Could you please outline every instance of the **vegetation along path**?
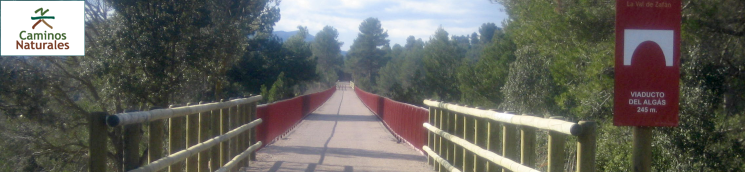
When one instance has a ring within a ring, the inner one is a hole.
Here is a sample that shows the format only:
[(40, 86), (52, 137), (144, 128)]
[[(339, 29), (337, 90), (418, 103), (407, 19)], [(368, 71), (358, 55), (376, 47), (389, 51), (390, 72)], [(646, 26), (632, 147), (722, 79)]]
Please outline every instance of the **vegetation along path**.
[(365, 106), (351, 88), (347, 87), (335, 92), (333, 96), (313, 113), (308, 116), (292, 131), (283, 138), (260, 150), (257, 154), (257, 161), (251, 164), (248, 171), (342, 171), (346, 172), (351, 171), (431, 171), (426, 165), (426, 157), (406, 143), (400, 142), (388, 131), (380, 120), (370, 111)]

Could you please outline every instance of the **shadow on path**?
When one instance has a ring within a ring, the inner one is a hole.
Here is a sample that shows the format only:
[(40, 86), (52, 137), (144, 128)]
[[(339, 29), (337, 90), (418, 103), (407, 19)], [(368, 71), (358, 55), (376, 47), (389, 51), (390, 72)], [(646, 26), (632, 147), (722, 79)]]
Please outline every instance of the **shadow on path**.
[(343, 156), (350, 156), (365, 157), (385, 159), (391, 159), (412, 160), (426, 162), (426, 157), (420, 155), (412, 154), (407, 154), (389, 153), (385, 152), (362, 149), (346, 148), (337, 148), (298, 146), (275, 146), (272, 150), (268, 150), (264, 153), (277, 155), (288, 154), (298, 154), (315, 155), (322, 154), (322, 156), (327, 153)]
[[(338, 121), (339, 120), (335, 120), (334, 125), (334, 127), (333, 127), (330, 135), (326, 142), (325, 142), (323, 151), (322, 151), (318, 164), (323, 164), (323, 162), (325, 158), (326, 153), (328, 149), (328, 145), (335, 133), (337, 127)], [(341, 94), (342, 92), (341, 98), (338, 109), (337, 110), (336, 116), (339, 116), (340, 111), (342, 102), (343, 102), (344, 94), (346, 92), (342, 91)], [(309, 167), (310, 169), (310, 166)]]

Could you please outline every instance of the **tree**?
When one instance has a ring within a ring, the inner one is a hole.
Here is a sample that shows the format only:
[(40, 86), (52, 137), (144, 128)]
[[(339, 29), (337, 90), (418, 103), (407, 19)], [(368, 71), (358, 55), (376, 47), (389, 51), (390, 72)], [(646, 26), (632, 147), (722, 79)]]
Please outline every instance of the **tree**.
[(356, 85), (364, 89), (371, 90), (376, 85), (374, 78), (377, 77), (379, 69), (387, 63), (386, 54), (382, 47), (389, 43), (387, 31), (384, 30), (379, 20), (371, 17), (364, 20), (359, 27), (360, 32), (352, 45), (348, 54), (348, 60), (345, 62), (346, 70), (351, 73), (356, 83)]
[(425, 53), (424, 54), (423, 60), (425, 75), (425, 81), (428, 87), (428, 93), (443, 101), (456, 101), (461, 97), (458, 88), (457, 68), (463, 61), (465, 54), (465, 50), (459, 47), (456, 42), (451, 42), (448, 37), (448, 33), (441, 27), (439, 27), (424, 49)]
[(322, 30), (317, 33), (314, 40), (312, 44), (312, 53), (317, 61), (316, 70), (319, 76), (320, 81), (329, 87), (332, 86), (338, 80), (341, 73), (341, 66), (343, 62), (340, 47), (344, 44), (338, 41), (338, 31), (331, 26), (325, 26)]
[[(223, 96), (220, 90), (226, 64), (242, 54), (246, 36), (255, 31), (269, 29), (278, 19), (278, 9), (271, 5), (278, 1), (266, 1), (259, 3), (244, 1), (193, 1), (175, 4), (164, 1), (141, 1), (112, 0), (108, 1), (86, 1), (86, 57), (34, 57), (8, 58), (2, 65), (17, 65), (21, 68), (5, 68), (0, 75), (7, 76), (5, 72), (17, 74), (6, 83), (20, 83), (16, 86), (35, 86), (27, 90), (20, 90), (14, 85), (5, 92), (0, 92), (0, 113), (3, 117), (3, 138), (22, 138), (22, 140), (10, 140), (2, 142), (0, 160), (13, 155), (8, 163), (22, 164), (7, 171), (31, 170), (36, 171), (78, 171), (86, 167), (86, 119), (91, 112), (105, 112), (113, 114), (130, 110), (145, 110), (153, 106), (166, 107), (172, 104), (180, 104), (202, 100), (214, 100), (215, 96)], [(113, 169), (122, 170), (121, 128), (113, 128), (108, 135), (114, 145), (109, 157)], [(34, 103), (26, 102), (29, 100), (39, 101)]]
[(305, 41), (305, 40), (309, 34), (307, 27), (298, 26), (299, 32), (295, 35), (294, 35), (284, 42), (283, 47), (287, 53), (285, 56), (286, 65), (284, 70), (287, 76), (288, 80), (286, 81), (288, 85), (295, 85), (301, 82), (310, 81), (316, 79), (316, 59), (312, 55), (311, 44)]
[[(478, 61), (472, 64), (460, 65), (458, 72), (459, 84), (459, 89), (462, 93), (460, 102), (465, 104), (495, 109), (499, 109), (498, 107), (505, 98), (501, 91), (494, 90), (502, 90), (507, 80), (508, 74), (511, 70), (510, 66), (515, 59), (514, 53), (515, 46), (510, 37), (499, 30), (496, 31), (495, 35), (491, 43), (486, 44), (484, 48), (473, 49), (469, 50), (469, 54), (474, 51), (478, 51), (481, 56)], [(475, 45), (481, 46), (479, 43)]]
[(246, 49), (250, 50), (245, 53), (230, 69), (227, 73), (228, 80), (240, 86), (244, 90), (236, 90), (244, 95), (248, 93), (266, 92), (261, 90), (261, 86), (272, 85), (279, 79), (276, 77), (283, 73), (283, 82), (286, 87), (294, 87), (304, 82), (308, 82), (316, 79), (316, 60), (311, 55), (310, 44), (304, 41), (308, 34), (307, 29), (299, 26), (300, 32), (293, 36), (283, 43), (279, 37), (265, 33), (257, 33), (250, 41)]
[(380, 74), (377, 80), (378, 83), (373, 91), (377, 94), (391, 98), (395, 100), (411, 104), (421, 105), (424, 98), (423, 67), (422, 60), (424, 43), (421, 39), (417, 39), (411, 35), (407, 39), (407, 44), (403, 47), (397, 44), (392, 47), (392, 59), (380, 70)]
[(487, 44), (491, 42), (493, 38), (496, 31), (500, 29), (493, 23), (488, 22), (488, 23), (481, 24), (483, 25), (479, 28), (479, 33), (481, 36), (480, 38), (481, 44)]
[(264, 99), (266, 103), (270, 103), (285, 99), (294, 97), (293, 90), (289, 87), (292, 86), (285, 83), (286, 77), (284, 76), (284, 72), (280, 72), (280, 73), (277, 77), (277, 79), (272, 85), (270, 90), (267, 90), (265, 86), (263, 84), (261, 88), (262, 94), (266, 96), (266, 98)]

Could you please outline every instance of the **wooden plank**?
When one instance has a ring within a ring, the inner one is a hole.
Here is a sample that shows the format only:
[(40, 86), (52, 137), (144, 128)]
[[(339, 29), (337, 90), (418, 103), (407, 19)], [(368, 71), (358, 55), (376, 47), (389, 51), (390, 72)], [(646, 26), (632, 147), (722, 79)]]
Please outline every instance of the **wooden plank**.
[[(435, 108), (431, 107), (429, 107), (428, 116), (428, 123), (433, 123), (434, 119)], [(433, 139), (435, 138), (433, 136), (434, 134), (428, 131), (427, 138), (427, 144), (424, 146), (428, 146), (433, 147), (434, 145)], [(431, 167), (436, 162), (434, 158), (432, 156), (428, 156), (428, 163)], [(434, 153), (433, 151), (432, 153)], [(337, 84), (338, 86), (338, 83)]]
[[(195, 145), (199, 143), (199, 114), (192, 114), (186, 116), (186, 146), (187, 148)], [(197, 172), (198, 170), (198, 156), (194, 156), (192, 157), (188, 157), (186, 160), (186, 172)]]
[[(251, 102), (250, 108), (251, 108), (249, 112), (251, 113), (251, 115), (250, 120), (252, 121), (256, 119), (258, 119), (257, 114), (257, 106), (258, 102), (253, 102), (252, 104)], [(257, 137), (256, 129), (252, 129), (249, 133), (250, 133), (250, 143), (256, 143), (257, 141), (256, 135)], [(249, 160), (252, 161), (256, 161), (256, 154), (255, 152), (251, 152)]]
[(239, 104), (252, 102), (256, 102), (261, 100), (261, 96), (254, 96), (254, 97), (232, 100), (227, 102), (213, 103), (206, 104), (165, 109), (159, 109), (147, 111), (133, 112), (121, 113), (110, 116), (108, 116), (106, 121), (107, 125), (111, 127), (122, 126), (131, 124), (135, 124), (147, 122), (156, 120), (161, 119), (165, 119), (177, 117), (182, 117), (187, 115), (219, 109), (225, 108)]
[(235, 157), (222, 168), (219, 169), (215, 172), (222, 172), (233, 171), (237, 169), (241, 167), (236, 165), (241, 163), (241, 161), (249, 157), (250, 152), (255, 152), (262, 144), (263, 143), (259, 141), (259, 142), (249, 147), (244, 151), (240, 154)]
[[(203, 112), (198, 114), (199, 126), (199, 131), (198, 135), (199, 139), (199, 143), (204, 142), (211, 138), (212, 134), (211, 132), (210, 134), (210, 116), (212, 115), (212, 111), (207, 111), (209, 112)], [(201, 172), (208, 172), (210, 171), (209, 167), (209, 163), (211, 150), (205, 150), (207, 151), (203, 151), (198, 154), (198, 171)], [(200, 102), (201, 105), (204, 102)]]
[[(443, 122), (444, 126), (440, 127), (446, 131), (452, 132), (454, 129), (456, 124), (453, 119), (453, 117), (457, 115), (452, 113), (449, 111), (446, 110), (442, 111), (444, 121)], [(455, 155), (454, 150), (454, 148), (452, 143), (444, 139), (443, 144), (443, 151), (441, 154), (445, 159), (447, 161), (452, 163)]]
[[(488, 139), (487, 135), (488, 129), (488, 120), (480, 118), (476, 118), (475, 121), (476, 121), (475, 126), (476, 130), (475, 131), (475, 144), (485, 149), (487, 148)], [(485, 171), (487, 170), (486, 166), (488, 165), (487, 161), (484, 158), (480, 157), (474, 157), (476, 158), (474, 171)]]
[[(488, 137), (487, 150), (493, 152), (497, 154), (501, 154), (501, 145), (500, 130), (501, 126), (498, 122), (494, 121), (487, 121), (488, 123)], [(492, 163), (489, 163), (487, 171), (491, 172), (495, 172), (502, 171), (500, 167), (496, 164)]]
[(528, 127), (522, 126), (524, 127), (520, 127), (521, 138), (520, 155), (520, 160), (521, 164), (533, 168), (535, 168), (535, 158), (536, 160), (535, 147), (536, 134), (534, 128)]
[[(230, 127), (229, 125), (230, 130), (232, 130), (238, 127), (239, 123), (239, 116), (237, 112), (237, 106), (231, 106), (230, 108), (229, 106), (230, 120)], [(238, 155), (239, 147), (238, 143), (239, 137), (239, 136), (231, 139), (227, 142), (229, 142), (229, 152), (230, 150), (229, 156), (229, 160), (233, 159), (234, 157)], [(238, 171), (235, 169), (234, 169), (229, 170), (233, 172)]]
[[(471, 143), (474, 143), (475, 129), (474, 117), (470, 116), (464, 116), (463, 121), (463, 129), (464, 127), (463, 139)], [(464, 149), (463, 158), (463, 166), (462, 170), (468, 172), (474, 171), (474, 156), (473, 152)]]
[[(448, 141), (440, 137), (438, 138), (437, 153), (439, 155), (444, 155), (443, 146), (444, 148), (444, 141)], [(442, 127), (444, 123), (445, 118), (443, 117), (444, 111), (445, 110), (441, 110), (439, 111), (438, 112), (438, 117), (437, 125), (438, 127)], [(440, 172), (444, 172), (445, 170), (442, 164), (439, 164), (437, 168), (435, 169)]]
[(498, 112), (491, 110), (485, 110), (447, 103), (428, 100), (424, 100), (424, 104), (428, 106), (436, 107), (470, 116), (482, 118), (505, 123), (523, 126), (529, 126), (541, 129), (551, 130), (570, 135), (578, 136), (581, 132), (581, 128), (578, 124), (561, 120), (549, 119), (531, 116), (514, 115), (510, 113)]
[[(226, 133), (230, 130), (229, 128), (230, 124), (229, 117), (229, 108), (225, 108), (220, 110), (220, 133), (221, 135)], [(227, 163), (230, 159), (229, 150), (229, 143), (227, 142), (221, 142), (220, 145), (220, 160), (219, 167), (223, 167), (223, 165)]]
[[(564, 171), (564, 163), (565, 157), (564, 148), (566, 140), (566, 135), (555, 131), (549, 131), (549, 140), (548, 145), (549, 149), (548, 152), (548, 172), (560, 172)], [(561, 120), (564, 117), (550, 117), (552, 118)]]
[[(502, 156), (511, 160), (516, 161), (518, 160), (517, 145), (516, 140), (517, 142), (516, 130), (515, 125), (511, 124), (503, 124), (502, 135)], [(508, 169), (504, 168), (503, 167), (503, 172), (509, 171)]]
[(164, 124), (163, 120), (156, 120), (154, 121), (148, 122), (148, 129), (149, 133), (148, 144), (148, 162), (152, 162), (156, 160), (161, 158), (163, 155), (163, 138)]
[(88, 152), (90, 156), (88, 166), (88, 172), (105, 172), (106, 170), (107, 149), (106, 149), (108, 142), (107, 134), (107, 129), (105, 123), (107, 113), (103, 112), (94, 112), (89, 114), (88, 120), (89, 124), (89, 141), (88, 139), (89, 147)]
[[(455, 127), (453, 131), (449, 131), (449, 133), (451, 133), (456, 136), (461, 137), (463, 137), (464, 131), (464, 126), (463, 122), (465, 116), (461, 114), (457, 114), (455, 115), (454, 115), (452, 120), (454, 121), (455, 125)], [(453, 164), (453, 165), (461, 169), (463, 169), (464, 148), (461, 147), (456, 144), (453, 144), (455, 156), (449, 160), (454, 163)]]
[[(173, 154), (180, 151), (185, 149), (184, 127), (185, 121), (185, 117), (175, 117), (169, 119), (169, 154)], [(169, 172), (182, 172), (185, 164), (184, 162), (177, 162), (169, 166)]]
[[(221, 109), (216, 109), (218, 110), (214, 110), (210, 111), (212, 112), (209, 118), (210, 118), (210, 129), (211, 137), (216, 137), (220, 135), (221, 135)], [(221, 149), (220, 144), (216, 146), (212, 147), (210, 151), (210, 171), (214, 171), (220, 168), (220, 153)]]

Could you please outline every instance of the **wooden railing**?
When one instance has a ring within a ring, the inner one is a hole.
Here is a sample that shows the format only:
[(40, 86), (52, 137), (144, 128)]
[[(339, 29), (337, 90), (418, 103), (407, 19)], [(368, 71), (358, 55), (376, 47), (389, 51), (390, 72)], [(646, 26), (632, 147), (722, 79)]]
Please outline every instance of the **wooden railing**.
[(364, 105), (378, 117), (382, 121), (384, 126), (400, 141), (404, 141), (408, 143), (418, 150), (423, 151), (422, 146), (426, 145), (427, 137), (427, 130), (419, 125), (428, 120), (428, 109), (400, 102), (395, 101), (391, 99), (367, 92), (359, 88), (355, 88), (353, 89)]
[[(595, 170), (595, 156), (596, 144), (595, 123), (587, 121), (576, 123), (565, 121), (561, 117), (543, 118), (526, 115), (518, 115), (474, 108), (453, 104), (428, 100), (423, 103), (430, 107), (429, 114), (429, 122), (422, 125), (429, 131), (427, 145), (422, 147), (429, 157), (429, 163), (438, 171), (500, 171), (535, 172), (536, 154), (535, 150), (536, 138), (536, 129), (546, 130), (548, 134), (548, 172), (555, 172), (564, 171), (564, 163), (566, 159), (564, 148), (567, 136), (577, 136), (577, 171), (584, 172), (591, 172)], [(517, 130), (521, 132), (517, 137)]]
[[(123, 171), (143, 172), (158, 171), (167, 168), (172, 171), (204, 172), (209, 171), (236, 171), (238, 167), (247, 167), (249, 163), (248, 157), (255, 157), (254, 152), (263, 144), (256, 139), (255, 127), (263, 122), (262, 119), (257, 119), (257, 102), (261, 100), (261, 96), (253, 96), (253, 97), (220, 102), (138, 112), (121, 113), (108, 116), (104, 113), (95, 113), (91, 117), (89, 150), (90, 154), (89, 171), (101, 172), (106, 171), (107, 147), (106, 135), (108, 134), (106, 126), (113, 127), (122, 127), (123, 133)], [(148, 136), (148, 142), (145, 154), (148, 158), (141, 157), (140, 148), (143, 124), (147, 124)], [(168, 124), (168, 148), (164, 150), (164, 127), (167, 120)], [(163, 151), (168, 151), (168, 155), (163, 156)], [(147, 165), (141, 166), (146, 161)]]

